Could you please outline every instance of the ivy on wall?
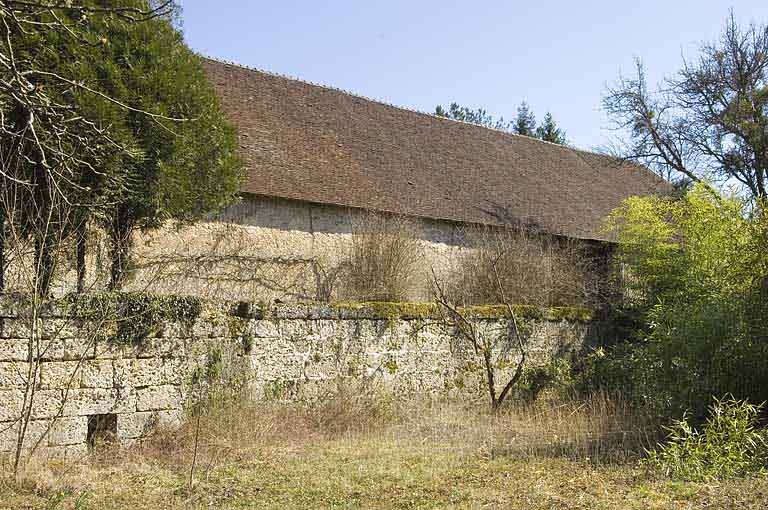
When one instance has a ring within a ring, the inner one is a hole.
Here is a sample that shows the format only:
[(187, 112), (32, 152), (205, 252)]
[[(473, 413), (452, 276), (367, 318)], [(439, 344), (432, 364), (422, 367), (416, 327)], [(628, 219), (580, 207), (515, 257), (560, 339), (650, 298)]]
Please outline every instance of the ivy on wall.
[(65, 303), (68, 312), (77, 317), (86, 320), (101, 321), (115, 325), (114, 334), (108, 336), (109, 339), (125, 344), (139, 345), (151, 336), (160, 333), (167, 322), (182, 322), (191, 325), (200, 314), (203, 308), (203, 302), (200, 298), (181, 296), (160, 296), (138, 293), (124, 293), (114, 292), (89, 295), (73, 295), (66, 298)]

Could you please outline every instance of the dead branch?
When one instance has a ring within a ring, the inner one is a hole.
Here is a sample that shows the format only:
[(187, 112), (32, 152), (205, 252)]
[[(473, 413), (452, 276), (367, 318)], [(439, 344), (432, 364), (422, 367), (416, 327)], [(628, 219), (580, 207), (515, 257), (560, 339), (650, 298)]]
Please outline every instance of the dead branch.
[[(443, 315), (443, 322), (449, 325), (472, 346), (476, 355), (480, 355), (483, 361), (486, 384), (493, 411), (499, 410), (511, 391), (519, 382), (522, 377), (527, 355), (524, 343), (519, 330), (519, 323), (514, 309), (507, 299), (494, 261), (493, 265), (503, 303), (506, 307), (510, 322), (502, 338), (492, 339), (489, 334), (480, 335), (473, 322), (457, 307), (449, 301), (439, 281), (433, 268), (431, 268), (436, 300), (440, 309), (448, 312)], [(513, 337), (520, 352), (520, 356), (513, 376), (504, 386), (500, 394), (496, 393), (496, 373), (494, 365), (494, 353), (497, 349), (498, 344), (502, 341), (507, 344), (512, 343)]]

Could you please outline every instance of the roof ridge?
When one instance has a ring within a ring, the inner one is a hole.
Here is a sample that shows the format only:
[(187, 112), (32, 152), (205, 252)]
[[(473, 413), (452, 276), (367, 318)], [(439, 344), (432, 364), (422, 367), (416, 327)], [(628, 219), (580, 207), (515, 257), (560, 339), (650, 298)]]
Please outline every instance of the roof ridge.
[(500, 129), (451, 118), (437, 115), (419, 110), (398, 105), (374, 98), (369, 97), (349, 90), (304, 79), (298, 77), (258, 68), (244, 65), (233, 61), (212, 57), (206, 55), (198, 54), (199, 57), (215, 62), (239, 68), (301, 83), (344, 94), (353, 97), (361, 99), (388, 107), (444, 121), (454, 122), (478, 128), (484, 129), (514, 137), (518, 137), (533, 141), (551, 145), (563, 149), (567, 149), (592, 155), (612, 157), (610, 155), (594, 151), (587, 150), (576, 147), (556, 143)]

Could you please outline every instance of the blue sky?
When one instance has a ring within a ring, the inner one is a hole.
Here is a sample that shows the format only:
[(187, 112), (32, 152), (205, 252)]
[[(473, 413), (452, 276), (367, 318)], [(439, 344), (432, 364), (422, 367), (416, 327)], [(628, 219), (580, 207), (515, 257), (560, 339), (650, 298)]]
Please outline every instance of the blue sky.
[(540, 119), (548, 109), (567, 132), (570, 143), (585, 150), (605, 146), (613, 135), (599, 104), (607, 83), (615, 81), (620, 72), (631, 73), (635, 56), (644, 59), (651, 82), (678, 70), (683, 55), (694, 56), (700, 42), (715, 39), (731, 6), (740, 21), (768, 22), (768, 0), (711, 0), (573, 1), (329, 0), (302, 1), (182, 0), (184, 34), (191, 47), (202, 54), (339, 88), (404, 107), (432, 112), (436, 104), (454, 101), (473, 107), (484, 107), (491, 113), (511, 118), (520, 102), (526, 99)]

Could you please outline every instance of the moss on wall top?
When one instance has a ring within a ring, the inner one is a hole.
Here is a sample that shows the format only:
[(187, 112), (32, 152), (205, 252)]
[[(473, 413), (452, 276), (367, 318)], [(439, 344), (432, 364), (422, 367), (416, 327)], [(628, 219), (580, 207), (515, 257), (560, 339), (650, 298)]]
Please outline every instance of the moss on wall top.
[[(439, 305), (435, 303), (403, 302), (341, 302), (329, 304), (304, 304), (306, 313), (302, 316), (309, 318), (372, 319), (425, 319), (441, 317), (441, 311)], [(582, 322), (592, 321), (593, 313), (590, 309), (571, 307), (541, 308), (528, 305), (513, 305), (512, 309), (519, 317), (527, 319), (540, 319), (557, 321), (562, 320)], [(505, 305), (483, 305), (464, 307), (458, 309), (469, 317), (483, 319), (509, 318), (509, 311)], [(289, 305), (282, 305), (272, 311), (284, 316), (287, 308), (294, 308)]]

